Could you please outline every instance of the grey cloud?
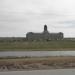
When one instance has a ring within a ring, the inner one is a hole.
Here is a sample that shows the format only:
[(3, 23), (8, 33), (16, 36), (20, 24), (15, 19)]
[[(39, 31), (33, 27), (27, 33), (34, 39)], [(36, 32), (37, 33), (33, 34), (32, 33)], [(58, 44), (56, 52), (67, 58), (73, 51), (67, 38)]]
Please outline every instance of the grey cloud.
[(75, 28), (75, 20), (70, 20), (68, 21), (60, 21), (59, 24), (64, 24), (66, 28), (67, 27)]
[[(26, 33), (30, 31), (37, 31), (35, 32), (39, 31), (39, 32), (41, 31), (41, 27), (45, 24), (48, 24), (48, 26), (50, 29), (54, 28), (60, 31), (61, 31), (61, 28), (64, 33), (64, 29), (66, 33), (67, 30), (66, 29), (68, 26), (68, 30), (71, 26), (73, 27), (75, 23), (74, 21), (64, 20), (65, 18), (65, 16), (62, 11), (63, 9), (59, 6), (60, 4), (59, 2), (61, 1), (57, 0), (56, 1), (55, 3), (55, 0), (0, 0), (0, 36), (5, 36), (3, 35), (8, 36), (6, 35), (10, 36), (14, 36), (12, 35), (19, 36), (26, 36), (22, 33)], [(62, 4), (61, 6), (63, 7)], [(57, 5), (58, 3), (59, 5)]]
[(23, 22), (28, 21), (26, 18), (13, 15), (14, 14), (6, 14), (8, 15), (1, 14), (0, 17), (0, 22)]

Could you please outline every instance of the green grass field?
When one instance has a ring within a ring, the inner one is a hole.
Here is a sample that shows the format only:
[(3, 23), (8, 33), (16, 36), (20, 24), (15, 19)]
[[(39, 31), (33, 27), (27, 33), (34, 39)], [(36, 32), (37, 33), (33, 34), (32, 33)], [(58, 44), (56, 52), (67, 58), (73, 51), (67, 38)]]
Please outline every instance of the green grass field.
[(13, 50), (11, 51), (18, 50), (16, 51), (21, 50), (28, 50), (26, 51), (31, 50), (75, 50), (75, 41), (69, 40), (59, 40), (57, 41), (44, 41), (30, 42), (25, 41), (23, 42), (0, 42), (0, 51), (2, 51)]

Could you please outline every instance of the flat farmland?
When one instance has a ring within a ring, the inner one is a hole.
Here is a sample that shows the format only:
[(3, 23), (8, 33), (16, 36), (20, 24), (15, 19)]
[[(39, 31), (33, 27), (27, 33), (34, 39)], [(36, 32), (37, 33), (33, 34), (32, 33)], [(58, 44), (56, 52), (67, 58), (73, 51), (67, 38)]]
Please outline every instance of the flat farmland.
[(60, 50), (75, 50), (75, 41), (73, 40), (58, 40), (56, 41), (29, 41), (31, 42), (27, 41), (17, 42), (19, 41), (12, 42), (0, 42), (0, 51), (9, 51), (7, 50), (12, 51), (10, 50), (16, 51), (20, 50), (29, 51), (33, 51), (31, 50), (36, 51), (42, 51), (46, 50), (50, 51), (54, 50), (54, 51), (58, 50), (62, 51)]

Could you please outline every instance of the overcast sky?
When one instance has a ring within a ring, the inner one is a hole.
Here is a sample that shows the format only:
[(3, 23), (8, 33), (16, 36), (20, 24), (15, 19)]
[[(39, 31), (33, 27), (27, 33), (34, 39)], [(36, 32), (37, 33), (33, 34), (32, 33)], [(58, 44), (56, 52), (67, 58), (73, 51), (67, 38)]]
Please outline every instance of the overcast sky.
[(48, 27), (48, 31), (51, 32), (63, 32), (65, 37), (75, 37), (75, 0), (0, 0), (0, 37), (10, 37), (8, 36), (13, 37), (25, 37), (26, 33), (29, 32), (42, 32), (43, 30), (44, 23), (45, 25), (46, 23)]

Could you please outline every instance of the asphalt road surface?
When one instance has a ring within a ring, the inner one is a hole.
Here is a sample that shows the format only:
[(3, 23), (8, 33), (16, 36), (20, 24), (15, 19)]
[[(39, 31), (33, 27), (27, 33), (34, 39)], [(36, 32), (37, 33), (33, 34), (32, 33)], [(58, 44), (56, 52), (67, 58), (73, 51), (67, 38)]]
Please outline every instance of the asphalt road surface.
[(0, 75), (75, 75), (75, 69), (58, 69), (56, 70), (39, 70), (27, 71), (14, 71), (4, 72), (0, 72)]
[(36, 57), (49, 56), (75, 56), (75, 51), (70, 51), (72, 50), (68, 51), (0, 51), (0, 57), (11, 57), (9, 56), (14, 57), (26, 57), (24, 56), (33, 57), (31, 56)]

